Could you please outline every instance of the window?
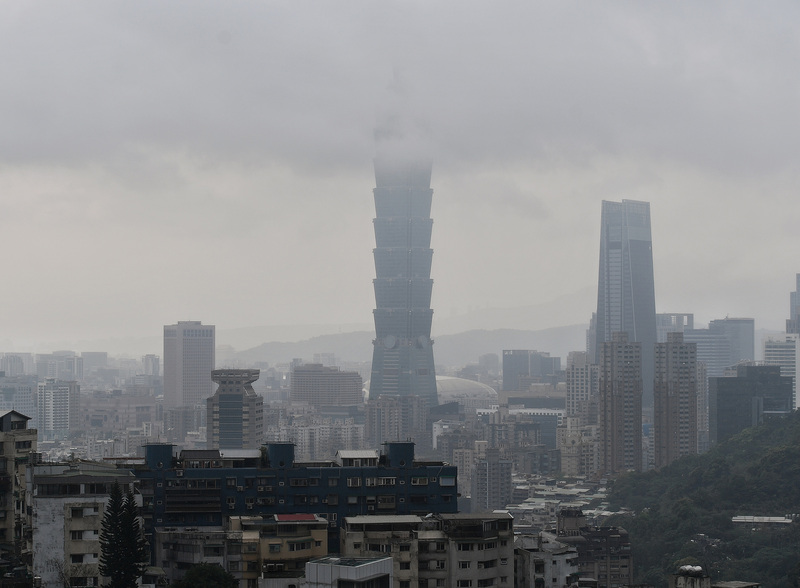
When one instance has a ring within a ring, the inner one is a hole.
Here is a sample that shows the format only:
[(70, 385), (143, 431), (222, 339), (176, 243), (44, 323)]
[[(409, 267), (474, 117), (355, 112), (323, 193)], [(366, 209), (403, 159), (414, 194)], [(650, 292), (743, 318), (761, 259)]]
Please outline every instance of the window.
[(400, 562), (399, 569), (402, 570), (410, 570), (411, 566), (410, 562)]
[(457, 581), (457, 587), (460, 588), (470, 588), (472, 585), (472, 580), (463, 580), (463, 579)]
[(428, 478), (426, 477), (412, 477), (411, 480), (411, 485), (414, 486), (427, 486), (428, 484)]
[(440, 570), (445, 569), (445, 560), (436, 560), (436, 562), (435, 569), (436, 569)]
[(72, 508), (71, 511), (71, 518), (82, 518), (84, 513), (83, 512), (83, 508)]
[(239, 571), (239, 561), (229, 561), (228, 564), (228, 571)]
[(410, 588), (410, 581), (400, 581), (400, 588)]
[(457, 549), (459, 551), (472, 551), (473, 549), (473, 544), (471, 543), (459, 543)]
[(83, 563), (84, 559), (84, 555), (82, 554), (72, 554), (71, 557), (71, 563), (75, 564), (79, 563)]
[(71, 532), (70, 536), (72, 540), (82, 540), (83, 538), (83, 531), (71, 531)]
[(280, 553), (281, 551), (281, 544), (270, 544), (269, 547), (269, 552), (272, 553)]
[(458, 565), (459, 569), (469, 569), (471, 566), (471, 562), (467, 560), (461, 560)]
[(329, 478), (328, 481), (328, 486), (332, 487), (340, 485), (339, 484), (339, 478)]
[(358, 487), (362, 486), (361, 485), (361, 478), (359, 477), (349, 477), (351, 478), (347, 478), (347, 486), (351, 488)]
[(408, 544), (401, 544), (399, 547), (399, 551), (403, 552), (407, 552), (410, 551), (410, 545)]

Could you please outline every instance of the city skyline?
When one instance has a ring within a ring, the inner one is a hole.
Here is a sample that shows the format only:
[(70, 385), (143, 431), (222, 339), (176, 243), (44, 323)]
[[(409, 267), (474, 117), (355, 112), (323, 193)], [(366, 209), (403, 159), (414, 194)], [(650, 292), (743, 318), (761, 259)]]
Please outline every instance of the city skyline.
[[(798, 40), (785, 25), (800, 18), (796, 4), (682, 6), (541, 4), (469, 5), (469, 9), (395, 3), (368, 8), (347, 2), (321, 7), (153, 5), (141, 13), (113, 2), (76, 15), (67, 7), (9, 2), (0, 46), (16, 58), (5, 66), (4, 135), (0, 142), (0, 244), (17, 254), (6, 269), (21, 287), (6, 290), (0, 309), (0, 349), (18, 350), (125, 336), (147, 338), (178, 318), (200, 318), (227, 330), (255, 325), (368, 325), (374, 308), (370, 187), (376, 115), (395, 76), (403, 79), (411, 112), (426, 122), (426, 141), (435, 164), (434, 236), (434, 338), (440, 321), (476, 310), (523, 308), (541, 328), (585, 322), (594, 305), (600, 201), (632, 199), (651, 202), (657, 312), (693, 312), (699, 324), (724, 316), (754, 317), (757, 327), (781, 331), (788, 315), (787, 293), (795, 286), (798, 215), (795, 199), (800, 118), (796, 112)], [(250, 276), (247, 287), (232, 289), (226, 281), (208, 280), (208, 273), (221, 266)]]

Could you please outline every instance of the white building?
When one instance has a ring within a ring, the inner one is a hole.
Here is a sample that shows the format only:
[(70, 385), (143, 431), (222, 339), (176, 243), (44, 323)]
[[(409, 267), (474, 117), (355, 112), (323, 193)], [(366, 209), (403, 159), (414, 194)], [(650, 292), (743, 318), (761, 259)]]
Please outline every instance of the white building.
[(793, 406), (796, 410), (800, 405), (798, 401), (796, 372), (798, 364), (800, 361), (800, 335), (796, 334), (787, 334), (779, 338), (767, 338), (764, 342), (764, 363), (770, 365), (779, 365), (781, 368), (781, 376), (791, 376), (793, 379)]

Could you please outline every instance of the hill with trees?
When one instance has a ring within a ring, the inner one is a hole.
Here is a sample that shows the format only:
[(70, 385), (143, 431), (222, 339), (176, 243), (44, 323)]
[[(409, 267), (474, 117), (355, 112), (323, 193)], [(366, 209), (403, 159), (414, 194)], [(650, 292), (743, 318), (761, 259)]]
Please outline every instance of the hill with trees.
[[(770, 419), (765, 424), (749, 429), (702, 455), (685, 457), (658, 471), (628, 474), (617, 479), (608, 493), (612, 508), (625, 507), (631, 510), (631, 514), (614, 516), (608, 523), (625, 527), (630, 534), (637, 582), (657, 586), (667, 586), (667, 577), (683, 564), (701, 565), (714, 581), (737, 580), (760, 582), (764, 588), (800, 587), (800, 524), (797, 520), (800, 512), (800, 411), (787, 417)], [(796, 521), (789, 525), (757, 526), (731, 522), (733, 516), (786, 516), (792, 516)]]

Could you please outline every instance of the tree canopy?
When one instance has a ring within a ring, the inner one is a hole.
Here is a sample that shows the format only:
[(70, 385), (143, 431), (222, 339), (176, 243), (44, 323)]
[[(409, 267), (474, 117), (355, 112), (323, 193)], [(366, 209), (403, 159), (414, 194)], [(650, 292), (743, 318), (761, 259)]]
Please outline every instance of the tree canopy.
[(786, 417), (770, 419), (763, 425), (747, 430), (703, 455), (685, 457), (658, 471), (628, 474), (615, 481), (608, 496), (613, 507), (623, 506), (632, 509), (631, 515), (615, 517), (609, 522), (626, 528), (630, 534), (637, 583), (666, 586), (669, 574), (674, 573), (680, 561), (691, 561), (705, 568), (714, 581), (737, 580), (760, 582), (764, 588), (790, 588), (800, 582), (800, 522), (773, 528), (755, 528), (750, 525), (735, 525), (731, 518), (738, 515), (782, 516), (800, 511), (800, 412)]
[(133, 494), (129, 489), (124, 495), (119, 482), (115, 481), (110, 491), (102, 522), (100, 537), (101, 552), (99, 566), (100, 573), (110, 579), (109, 583), (105, 584), (105, 588), (134, 588), (144, 571), (149, 560), (149, 550), (143, 534), (140, 522), (140, 513)]

